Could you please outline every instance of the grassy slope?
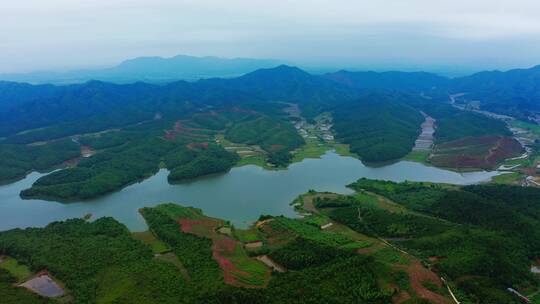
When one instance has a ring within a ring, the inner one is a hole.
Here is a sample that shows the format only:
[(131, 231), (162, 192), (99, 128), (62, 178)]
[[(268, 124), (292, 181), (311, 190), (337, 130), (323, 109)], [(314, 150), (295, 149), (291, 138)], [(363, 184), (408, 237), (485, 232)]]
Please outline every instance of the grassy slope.
[(41, 297), (29, 291), (24, 288), (17, 287), (13, 285), (17, 282), (17, 279), (11, 274), (7, 270), (0, 268), (0, 290), (1, 300), (3, 304), (33, 304), (58, 303), (55, 301), (49, 300)]
[(32, 272), (30, 270), (26, 265), (22, 265), (17, 262), (18, 261), (10, 257), (5, 257), (7, 258), (4, 258), (2, 263), (0, 263), (0, 269), (3, 269), (9, 272), (17, 281), (18, 282), (23, 282), (28, 279), (32, 276)]

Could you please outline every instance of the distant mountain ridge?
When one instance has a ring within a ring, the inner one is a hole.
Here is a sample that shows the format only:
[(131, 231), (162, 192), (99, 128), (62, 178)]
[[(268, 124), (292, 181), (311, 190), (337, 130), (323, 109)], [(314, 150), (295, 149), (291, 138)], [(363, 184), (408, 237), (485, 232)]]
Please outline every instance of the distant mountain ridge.
[(518, 117), (522, 119), (527, 119), (532, 116), (540, 117), (540, 65), (525, 69), (514, 69), (507, 71), (485, 71), (466, 76), (455, 78), (449, 78), (426, 72), (354, 72), (342, 71), (326, 74), (323, 77), (358, 90), (374, 90), (401, 91), (415, 93), (427, 93), (440, 99), (448, 99), (448, 94), (464, 93), (459, 99), (465, 103), (474, 101), (478, 102), (480, 109)]
[(426, 91), (448, 86), (451, 81), (449, 78), (426, 72), (402, 72), (398, 71), (378, 72), (369, 71), (363, 72), (351, 72), (344, 70), (338, 71), (339, 72), (325, 74), (324, 77), (331, 80), (342, 83), (357, 89), (379, 89), (401, 91), (410, 91), (414, 92), (421, 91)]
[[(95, 80), (119, 84), (131, 84), (137, 82), (143, 82), (157, 84), (168, 84), (181, 80), (196, 81), (197, 85), (192, 87), (205, 88), (209, 86), (223, 90), (242, 92), (266, 99), (304, 104), (304, 112), (308, 117), (315, 113), (323, 106), (358, 98), (359, 91), (389, 91), (428, 95), (441, 101), (448, 100), (448, 95), (454, 93), (466, 93), (459, 98), (462, 103), (467, 104), (473, 102), (482, 109), (525, 119), (532, 117), (540, 117), (540, 66), (524, 69), (515, 69), (507, 71), (485, 71), (462, 77), (450, 78), (427, 72), (404, 72), (396, 71), (380, 72), (366, 71), (352, 72), (344, 70), (322, 75), (313, 75), (279, 60), (239, 58), (199, 57), (179, 55), (170, 58), (154, 57), (139, 57), (125, 61), (114, 67), (97, 70), (83, 70), (67, 72), (40, 72), (24, 74), (0, 74), (0, 90), (5, 94), (0, 94), (0, 112), (12, 107), (20, 100), (52, 98), (64, 90), (48, 84), (83, 84), (88, 81)], [(26, 84), (14, 84), (8, 82), (22, 82), (42, 85), (38, 87), (30, 87)]]
[(280, 60), (241, 58), (199, 57), (183, 55), (178, 55), (170, 58), (156, 57), (139, 57), (121, 62), (119, 65), (110, 68), (98, 69), (77, 70), (64, 72), (37, 72), (17, 74), (0, 74), (0, 80), (41, 84), (45, 83), (62, 84), (82, 83), (91, 80), (96, 80), (119, 83), (127, 83), (141, 81), (153, 83), (165, 83), (180, 80), (197, 80), (203, 78), (226, 77), (236, 77), (258, 69), (274, 67), (286, 62)]
[[(282, 65), (271, 69), (262, 69), (232, 79), (218, 78), (207, 79), (194, 82), (178, 81), (163, 85), (158, 85), (139, 82), (128, 84), (119, 84), (97, 81), (90, 81), (85, 83), (59, 86), (51, 85), (33, 85), (10, 82), (0, 82), (0, 136), (8, 136), (23, 131), (55, 124), (69, 123), (86, 119), (99, 119), (101, 127), (129, 123), (152, 118), (156, 111), (173, 117), (209, 105), (215, 106), (231, 103), (239, 104), (248, 102), (255, 103), (266, 100), (299, 103), (307, 117), (316, 115), (321, 108), (356, 98), (359, 94), (353, 89), (315, 75), (310, 74), (298, 68)], [(18, 137), (22, 140), (28, 136)]]
[[(349, 102), (359, 100), (365, 93), (381, 91), (418, 95), (426, 93), (434, 103), (447, 103), (449, 93), (466, 92), (465, 97), (480, 100), (480, 107), (499, 113), (507, 113), (520, 117), (526, 117), (532, 112), (540, 113), (540, 67), (502, 72), (484, 72), (465, 77), (452, 79), (425, 72), (351, 72), (343, 71), (322, 75), (313, 75), (299, 68), (285, 65), (275, 67), (259, 69), (235, 78), (210, 78), (193, 82), (177, 81), (162, 85), (139, 82), (124, 84), (96, 81), (62, 86), (52, 85), (34, 85), (0, 81), (0, 137), (9, 137), (23, 131), (58, 124), (58, 131), (55, 136), (66, 135), (62, 124), (78, 122), (87, 119), (93, 121), (96, 129), (121, 125), (152, 118), (157, 112), (174, 117), (209, 106), (218, 106), (227, 104), (258, 103), (262, 101), (298, 103), (305, 118), (311, 119), (323, 111), (331, 111)], [(138, 70), (143, 64), (138, 60), (123, 63), (122, 69)], [(18, 135), (16, 141), (29, 141), (28, 135)], [(157, 61), (167, 64), (168, 60), (147, 58), (148, 63)], [(179, 56), (178, 61), (191, 60)], [(212, 61), (222, 59), (208, 58)]]
[(467, 93), (462, 98), (469, 101), (479, 101), (482, 109), (504, 114), (515, 116), (525, 119), (531, 116), (537, 116), (540, 112), (540, 65), (527, 69), (515, 69), (504, 72), (498, 71), (487, 71), (474, 74), (469, 76), (457, 78), (453, 80), (453, 91), (457, 93)]

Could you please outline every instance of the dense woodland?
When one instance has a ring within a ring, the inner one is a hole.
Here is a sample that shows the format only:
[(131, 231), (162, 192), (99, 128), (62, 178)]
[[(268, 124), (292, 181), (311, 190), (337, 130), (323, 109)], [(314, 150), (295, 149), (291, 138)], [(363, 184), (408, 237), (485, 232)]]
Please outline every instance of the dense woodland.
[[(90, 157), (80, 160), (76, 166), (54, 172), (37, 180), (33, 186), (20, 194), (26, 198), (38, 198), (64, 200), (88, 199), (118, 190), (129, 184), (142, 180), (154, 174), (162, 167), (166, 167), (170, 172), (168, 178), (170, 182), (178, 182), (210, 174), (225, 172), (235, 165), (239, 158), (236, 153), (227, 151), (215, 142), (214, 136), (220, 132), (225, 134), (225, 138), (235, 142), (258, 145), (268, 153), (268, 160), (278, 165), (287, 165), (290, 160), (290, 151), (303, 144), (303, 140), (289, 122), (274, 114), (275, 108), (269, 107), (264, 109), (269, 115), (250, 110), (228, 109), (194, 114), (185, 120), (174, 121), (163, 119), (157, 119), (126, 127), (120, 130), (111, 130), (107, 132), (82, 136), (78, 142), (99, 152)], [(78, 145), (71, 143), (75, 148), (79, 149)], [(60, 153), (56, 157), (60, 157), (64, 154)]]
[(258, 145), (269, 153), (268, 160), (276, 166), (285, 166), (291, 161), (291, 155), (289, 152), (303, 145), (304, 141), (291, 124), (284, 121), (278, 121), (269, 117), (249, 117), (236, 123), (224, 133), (226, 138), (233, 142), (254, 145)]
[(335, 130), (339, 140), (350, 145), (350, 150), (358, 155), (367, 162), (374, 162), (385, 161), (399, 158), (410, 152), (420, 131), (420, 125), (424, 120), (422, 115), (415, 109), (401, 102), (399, 95), (379, 94), (370, 94), (339, 108), (332, 112), (334, 118)]
[(508, 136), (512, 134), (507, 128), (504, 122), (479, 114), (463, 111), (457, 111), (449, 115), (440, 117), (437, 121), (437, 130), (435, 134), (436, 141), (440, 143), (462, 138), (475, 136), (474, 137), (490, 135), (503, 135)]
[(528, 120), (530, 116), (535, 114), (540, 110), (538, 102), (540, 98), (539, 92), (540, 66), (536, 66), (528, 69), (515, 69), (504, 72), (498, 71), (489, 71), (481, 72), (468, 76), (458, 78), (453, 81), (453, 91), (467, 93), (459, 98), (461, 102), (480, 101), (480, 108), (494, 112), (513, 116), (524, 120)]
[(395, 91), (413, 93), (448, 101), (448, 94), (465, 94), (458, 98), (458, 102), (465, 104), (474, 101), (479, 103), (480, 109), (512, 116), (523, 120), (527, 120), (539, 112), (539, 102), (540, 65), (526, 69), (515, 69), (507, 71), (485, 71), (466, 76), (454, 78), (448, 78), (429, 73), (415, 72), (410, 73), (402, 72), (355, 72), (341, 71), (324, 75), (328, 79), (359, 90), (375, 90)]
[(179, 299), (183, 293), (183, 278), (177, 269), (154, 259), (151, 249), (132, 237), (127, 228), (110, 218), (102, 218), (90, 224), (80, 220), (72, 220), (61, 223), (53, 223), (43, 229), (15, 230), (1, 234), (1, 247), (3, 252), (7, 252), (34, 270), (47, 269), (62, 281), (75, 298), (76, 303), (101, 303), (105, 302), (130, 303), (170, 303), (172, 295)]
[(80, 147), (69, 139), (43, 144), (30, 146), (26, 145), (0, 144), (0, 184), (13, 181), (21, 178), (31, 171), (44, 171), (49, 170), (53, 167), (59, 165), (63, 162), (80, 156)]

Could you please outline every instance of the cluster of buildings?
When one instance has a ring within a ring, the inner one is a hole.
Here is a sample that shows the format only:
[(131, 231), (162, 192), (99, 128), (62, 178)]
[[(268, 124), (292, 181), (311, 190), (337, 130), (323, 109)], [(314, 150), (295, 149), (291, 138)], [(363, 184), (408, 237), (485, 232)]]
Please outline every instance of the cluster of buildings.
[(295, 127), (298, 131), (300, 135), (304, 138), (316, 139), (319, 138), (325, 141), (334, 141), (334, 136), (331, 130), (332, 124), (328, 122), (318, 122), (314, 125), (308, 123), (304, 121), (300, 121), (295, 123)]

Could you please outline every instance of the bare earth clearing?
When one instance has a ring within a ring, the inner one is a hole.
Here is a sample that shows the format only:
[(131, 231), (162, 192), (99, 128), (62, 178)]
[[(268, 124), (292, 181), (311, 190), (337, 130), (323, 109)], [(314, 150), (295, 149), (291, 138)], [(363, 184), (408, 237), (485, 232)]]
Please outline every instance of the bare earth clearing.
[(37, 275), (33, 278), (22, 284), (20, 286), (24, 287), (42, 296), (47, 297), (60, 297), (64, 295), (64, 290), (51, 278), (47, 272), (42, 272)]

